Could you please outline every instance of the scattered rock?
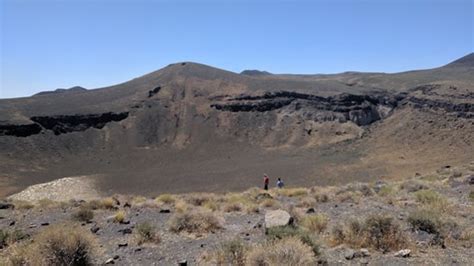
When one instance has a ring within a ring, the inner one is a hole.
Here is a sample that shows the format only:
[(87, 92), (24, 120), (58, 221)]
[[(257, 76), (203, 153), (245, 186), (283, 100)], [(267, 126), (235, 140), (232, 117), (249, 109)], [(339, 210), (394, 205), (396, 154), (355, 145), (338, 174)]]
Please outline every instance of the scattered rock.
[(137, 248), (133, 251), (135, 252), (139, 252), (143, 249), (141, 248)]
[(351, 259), (355, 258), (356, 252), (354, 250), (350, 249), (349, 249), (344, 253), (344, 257), (348, 260), (353, 260)]
[(116, 255), (112, 258), (115, 260), (119, 259), (121, 257), (118, 255)]
[(10, 226), (14, 226), (16, 224), (16, 220), (15, 222), (14, 220), (10, 222), (9, 225)]
[(37, 225), (32, 223), (32, 224), (29, 225), (29, 228), (36, 228), (37, 226)]
[(90, 231), (95, 234), (100, 230), (100, 227), (99, 227), (95, 225), (92, 227), (91, 227)]
[(315, 213), (315, 209), (314, 208), (310, 208), (305, 212), (308, 213)]
[(128, 202), (127, 202), (122, 206), (125, 208), (131, 208), (131, 204)]
[(158, 212), (163, 213), (170, 213), (171, 212), (170, 209), (160, 209), (160, 211)]
[(293, 220), (293, 219), (289, 213), (285, 211), (280, 209), (280, 210), (267, 211), (265, 215), (265, 228), (270, 228), (280, 226), (284, 226), (292, 224)]
[(2, 202), (0, 202), (0, 209), (14, 209), (14, 205), (10, 203)]
[(114, 264), (115, 263), (113, 258), (110, 258), (106, 260), (105, 263), (106, 264)]
[(117, 231), (120, 232), (124, 235), (127, 234), (132, 234), (132, 229), (130, 228), (124, 228), (126, 229), (121, 229)]
[(49, 223), (48, 222), (44, 222), (44, 223), (39, 224), (42, 226), (49, 226)]
[(361, 257), (369, 257), (370, 255), (370, 253), (368, 249), (364, 248), (362, 248), (362, 250), (361, 248), (359, 252), (360, 256)]
[(399, 251), (394, 254), (395, 257), (409, 257), (411, 252), (411, 250), (409, 249), (403, 249)]
[(123, 247), (127, 247), (128, 245), (128, 243), (119, 243), (118, 246), (119, 248)]
[(182, 261), (178, 261), (178, 265), (181, 266), (187, 266), (187, 260), (180, 260)]
[(468, 184), (473, 185), (474, 185), (474, 175), (469, 175), (471, 176), (468, 176), (466, 180), (467, 180)]

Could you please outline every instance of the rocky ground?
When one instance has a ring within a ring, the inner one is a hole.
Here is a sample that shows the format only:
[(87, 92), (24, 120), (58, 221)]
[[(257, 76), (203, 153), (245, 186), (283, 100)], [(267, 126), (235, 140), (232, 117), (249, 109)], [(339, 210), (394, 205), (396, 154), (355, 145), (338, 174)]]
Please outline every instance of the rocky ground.
[[(86, 200), (60, 201), (61, 197), (54, 196), (52, 201), (37, 188), (2, 201), (0, 205), (0, 264), (18, 263), (18, 258), (23, 258), (28, 265), (35, 265), (39, 257), (28, 256), (33, 246), (42, 244), (41, 232), (65, 226), (85, 232), (94, 244), (90, 251), (93, 264), (144, 265), (174, 265), (186, 263), (190, 265), (256, 265), (255, 258), (262, 247), (268, 255), (277, 248), (279, 242), (289, 238), (298, 238), (308, 250), (298, 250), (291, 254), (300, 257), (296, 264), (355, 264), (384, 265), (428, 264), (433, 265), (470, 265), (474, 256), (474, 163), (458, 167), (446, 166), (431, 174), (411, 177), (401, 181), (380, 180), (373, 183), (355, 183), (335, 187), (289, 188), (265, 191), (255, 188), (239, 193), (193, 193), (173, 195), (165, 194), (152, 198), (121, 195), (97, 199), (90, 195)], [(144, 224), (149, 226), (148, 237), (143, 238)], [(269, 255), (264, 261), (275, 265)], [(68, 196), (75, 193), (71, 190), (67, 190)], [(283, 260), (276, 264), (291, 263)]]

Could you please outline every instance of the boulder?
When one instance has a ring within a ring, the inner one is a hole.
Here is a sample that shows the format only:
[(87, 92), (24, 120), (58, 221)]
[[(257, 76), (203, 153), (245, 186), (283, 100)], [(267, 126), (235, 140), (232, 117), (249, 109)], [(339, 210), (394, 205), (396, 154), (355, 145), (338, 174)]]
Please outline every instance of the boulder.
[(289, 213), (283, 210), (274, 210), (270, 211), (267, 211), (265, 215), (265, 228), (270, 228), (280, 226), (284, 226), (292, 224), (293, 220), (293, 219)]
[(409, 257), (411, 252), (411, 250), (409, 249), (404, 249), (400, 250), (393, 255), (396, 257)]
[(471, 176), (468, 176), (466, 180), (467, 180), (468, 184), (473, 185), (474, 185), (474, 175), (469, 175)]

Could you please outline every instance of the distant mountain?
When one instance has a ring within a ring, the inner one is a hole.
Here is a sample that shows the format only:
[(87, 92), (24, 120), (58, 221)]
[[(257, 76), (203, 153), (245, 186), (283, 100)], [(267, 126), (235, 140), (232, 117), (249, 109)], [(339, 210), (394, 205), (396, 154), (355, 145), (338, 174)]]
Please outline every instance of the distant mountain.
[(272, 75), (272, 73), (266, 71), (252, 70), (245, 70), (240, 73), (240, 74), (244, 75), (253, 76), (257, 76)]
[(61, 88), (59, 88), (53, 91), (44, 91), (33, 95), (33, 96), (46, 95), (52, 94), (67, 93), (77, 93), (87, 91), (87, 89), (79, 86), (75, 86), (67, 89)]

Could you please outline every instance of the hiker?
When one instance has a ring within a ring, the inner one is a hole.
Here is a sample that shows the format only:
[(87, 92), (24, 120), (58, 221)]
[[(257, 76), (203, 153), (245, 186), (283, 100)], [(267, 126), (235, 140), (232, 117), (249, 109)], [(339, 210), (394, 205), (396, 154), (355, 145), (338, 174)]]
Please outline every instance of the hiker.
[(267, 174), (264, 174), (264, 190), (268, 190), (269, 180), (269, 178)]
[(277, 183), (276, 182), (277, 187), (281, 189), (282, 187), (283, 189), (284, 184), (282, 180), (280, 179), (282, 178), (278, 178)]

